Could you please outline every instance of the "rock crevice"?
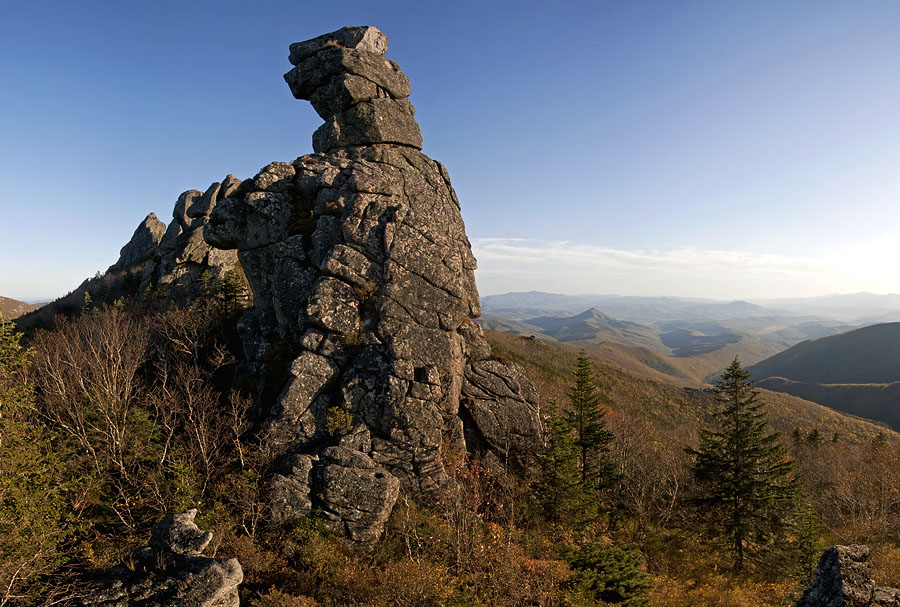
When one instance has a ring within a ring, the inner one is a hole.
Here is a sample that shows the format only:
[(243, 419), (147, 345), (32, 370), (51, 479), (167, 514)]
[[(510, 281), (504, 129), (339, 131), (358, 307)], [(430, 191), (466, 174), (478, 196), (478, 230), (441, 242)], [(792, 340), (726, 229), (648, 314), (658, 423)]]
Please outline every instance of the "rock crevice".
[(363, 546), (377, 540), (400, 490), (437, 499), (452, 481), (443, 458), (468, 451), (459, 402), (467, 398), (467, 414), (495, 460), (528, 470), (541, 444), (537, 396), (520, 367), (492, 360), (481, 330), (470, 319), (481, 314), (474, 274), (476, 265), (446, 168), (421, 153), (421, 135), (409, 100), (410, 83), (397, 64), (384, 57), (388, 39), (374, 27), (350, 27), (291, 46), (290, 61), (295, 67), (284, 76), (296, 98), (309, 100), (326, 123), (312, 136), (315, 153), (287, 163), (272, 163), (211, 209), (203, 236), (214, 249), (235, 250), (253, 291), (255, 307), (241, 322), (249, 367), (258, 371), (270, 363), (277, 344), (291, 356), (287, 383), (260, 391), (280, 394), (274, 402), (259, 404), (264, 416), (263, 439), (285, 463), (271, 485), (278, 521), (286, 522), (319, 508), (332, 525)]
[(422, 139), (409, 99), (411, 85), (397, 64), (384, 57), (388, 39), (377, 28), (349, 27), (290, 46), (290, 62), (295, 66), (284, 76), (295, 98), (308, 100), (325, 122), (313, 135), (314, 153), (288, 162), (272, 162), (246, 181), (230, 175), (205, 190), (189, 190), (178, 197), (169, 227), (149, 216), (123, 251), (119, 264), (139, 259), (146, 264), (140, 291), (156, 288), (178, 305), (202, 293), (204, 276), (219, 277), (240, 265), (253, 294), (253, 308), (239, 320), (246, 368), (259, 379), (256, 407), (261, 435), (276, 471), (268, 484), (274, 523), (287, 524), (312, 512), (322, 512), (327, 523), (363, 547), (377, 541), (400, 491), (435, 500), (454, 482), (445, 462), (469, 453), (526, 471), (534, 467), (541, 442), (537, 395), (520, 367), (493, 359), (480, 327), (470, 320), (481, 315), (473, 255), (446, 167), (421, 153)]

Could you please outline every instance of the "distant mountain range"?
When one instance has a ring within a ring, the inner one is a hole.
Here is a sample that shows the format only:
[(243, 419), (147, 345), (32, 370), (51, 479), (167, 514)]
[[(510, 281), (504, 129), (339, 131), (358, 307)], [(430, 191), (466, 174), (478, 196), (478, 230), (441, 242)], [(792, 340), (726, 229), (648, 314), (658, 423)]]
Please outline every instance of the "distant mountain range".
[(488, 329), (538, 338), (548, 343), (569, 348), (584, 348), (587, 353), (645, 377), (683, 385), (709, 384), (736, 355), (749, 369), (759, 387), (800, 397), (845, 413), (880, 421), (900, 431), (900, 322), (882, 322), (900, 320), (900, 295), (877, 295), (866, 293), (809, 298), (725, 302), (690, 298), (595, 295), (572, 296), (533, 291), (483, 297), (481, 323)]
[(762, 300), (753, 300), (759, 305), (836, 319), (854, 323), (858, 325), (900, 321), (900, 294), (877, 294), (862, 292), (853, 294), (831, 295), (818, 297)]
[(36, 309), (36, 307), (30, 304), (10, 298), (0, 296), (0, 312), (6, 317), (12, 319), (32, 311)]
[(717, 320), (771, 316), (780, 317), (806, 317), (810, 320), (823, 321), (837, 321), (857, 326), (887, 322), (900, 321), (900, 294), (883, 295), (864, 293), (801, 298), (763, 299), (744, 301), (722, 301), (694, 298), (603, 295), (569, 295), (534, 291), (485, 296), (481, 301), (484, 314), (517, 320), (542, 316), (571, 316), (593, 307), (617, 319), (646, 323), (668, 320)]
[[(644, 364), (652, 357), (662, 357), (649, 366), (653, 369), (675, 369), (665, 373), (674, 378), (690, 378), (697, 382), (711, 381), (736, 355), (746, 364), (757, 363), (802, 341), (841, 333), (860, 326), (832, 318), (805, 314), (801, 308), (785, 309), (741, 301), (726, 302), (700, 299), (601, 295), (563, 295), (533, 291), (483, 297), (482, 304), (484, 315), (481, 321), (486, 328), (582, 345), (617, 344), (616, 357), (623, 364)], [(625, 363), (623, 357), (629, 350), (637, 362)], [(796, 300), (783, 300), (795, 304)]]
[(483, 314), (517, 320), (543, 316), (572, 316), (592, 307), (616, 319), (644, 323), (672, 320), (717, 320), (763, 316), (775, 313), (786, 316), (798, 316), (799, 314), (786, 311), (779, 311), (742, 301), (723, 302), (713, 300), (670, 297), (649, 297), (606, 295), (568, 295), (531, 291), (481, 297)]

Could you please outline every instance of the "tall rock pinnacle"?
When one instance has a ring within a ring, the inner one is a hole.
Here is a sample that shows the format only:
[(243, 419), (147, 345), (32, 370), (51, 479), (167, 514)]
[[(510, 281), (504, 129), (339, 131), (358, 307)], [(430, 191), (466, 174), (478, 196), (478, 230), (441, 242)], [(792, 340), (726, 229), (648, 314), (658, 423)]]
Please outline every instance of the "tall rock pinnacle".
[(400, 491), (435, 499), (453, 482), (447, 462), (467, 453), (501, 464), (528, 470), (541, 443), (537, 395), (520, 367), (495, 360), (479, 326), (470, 320), (481, 313), (474, 275), (476, 265), (446, 168), (421, 153), (421, 135), (409, 103), (410, 83), (396, 64), (384, 57), (388, 39), (375, 27), (350, 27), (290, 46), (290, 60), (295, 66), (285, 77), (295, 97), (309, 100), (326, 122), (313, 136), (315, 154), (269, 165), (217, 202), (203, 231), (206, 242), (216, 249), (235, 249), (254, 294), (254, 308), (240, 320), (247, 361), (262, 379), (258, 405), (263, 420), (261, 436), (276, 458), (279, 471), (269, 484), (274, 520), (287, 523), (316, 509), (335, 527), (363, 546), (377, 539)]
[(313, 134), (313, 147), (316, 152), (327, 152), (338, 148), (381, 143), (401, 144), (418, 149), (422, 149), (422, 135), (414, 118), (415, 110), (408, 100), (411, 90), (409, 81), (397, 64), (382, 56), (388, 48), (387, 37), (374, 26), (345, 28), (304, 42), (291, 44), (289, 60), (295, 67), (284, 76), (295, 98), (309, 100), (318, 114), (327, 122)]

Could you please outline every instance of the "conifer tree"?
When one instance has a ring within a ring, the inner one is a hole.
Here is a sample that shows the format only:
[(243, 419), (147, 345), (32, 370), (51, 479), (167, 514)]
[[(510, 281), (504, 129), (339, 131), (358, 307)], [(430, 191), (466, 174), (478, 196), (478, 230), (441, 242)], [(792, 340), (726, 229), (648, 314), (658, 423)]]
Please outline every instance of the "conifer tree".
[(793, 474), (794, 462), (788, 459), (778, 433), (770, 433), (762, 403), (752, 385), (751, 377), (736, 357), (717, 383), (719, 408), (714, 414), (718, 424), (718, 430), (701, 430), (699, 450), (688, 449), (694, 457), (692, 472), (700, 487), (700, 494), (693, 500), (710, 523), (718, 530), (732, 554), (734, 572), (742, 571), (747, 556), (753, 549), (784, 530), (787, 524), (785, 515), (792, 510), (796, 494), (796, 480)]
[(574, 433), (574, 443), (578, 451), (579, 459), (579, 469), (582, 487), (586, 490), (610, 488), (615, 483), (615, 467), (609, 455), (613, 434), (607, 427), (604, 412), (601, 407), (601, 397), (598, 391), (592, 367), (583, 349), (577, 360), (574, 376), (575, 384), (567, 391), (572, 406), (566, 418)]
[(559, 411), (557, 401), (550, 400), (546, 422), (547, 443), (544, 451), (540, 456), (543, 482), (538, 491), (545, 514), (550, 521), (563, 522), (570, 520), (580, 500), (580, 475), (578, 467), (578, 453), (575, 446), (571, 426)]

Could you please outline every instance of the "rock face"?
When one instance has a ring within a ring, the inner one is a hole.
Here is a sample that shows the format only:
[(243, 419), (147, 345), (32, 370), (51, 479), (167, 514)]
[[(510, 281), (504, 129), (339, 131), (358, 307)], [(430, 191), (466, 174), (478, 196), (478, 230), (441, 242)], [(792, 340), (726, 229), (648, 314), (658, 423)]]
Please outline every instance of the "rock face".
[(125, 270), (152, 257), (166, 230), (166, 226), (154, 213), (150, 213), (139, 225), (128, 243), (121, 249), (118, 261), (109, 270)]
[(153, 529), (149, 545), (135, 550), (124, 565), (109, 570), (102, 580), (95, 583), (85, 594), (84, 605), (108, 607), (168, 607), (174, 605), (185, 607), (235, 607), (239, 605), (238, 586), (244, 578), (241, 567), (236, 559), (218, 559), (199, 556), (212, 537), (212, 533), (200, 531), (193, 521), (197, 511), (192, 509), (186, 513), (167, 517)]
[(833, 546), (824, 552), (817, 566), (813, 580), (804, 592), (795, 607), (900, 607), (900, 590), (892, 588), (876, 588), (869, 572), (868, 564), (869, 548), (863, 544), (849, 546)]
[(207, 271), (212, 278), (220, 278), (227, 272), (235, 268), (237, 261), (236, 252), (214, 249), (203, 240), (203, 230), (208, 221), (208, 216), (218, 202), (227, 196), (235, 193), (241, 187), (241, 181), (232, 175), (228, 175), (221, 183), (215, 182), (203, 193), (196, 190), (189, 190), (180, 195), (175, 205), (172, 220), (150, 256), (150, 262), (143, 275), (140, 287), (141, 293), (151, 286), (162, 291), (175, 302), (180, 303), (195, 297), (203, 291), (202, 277)]
[[(378, 538), (400, 490), (437, 499), (451, 482), (444, 456), (474, 452), (527, 471), (541, 445), (537, 395), (520, 367), (494, 360), (480, 328), (470, 320), (481, 313), (474, 275), (476, 266), (460, 213), (460, 205), (444, 166), (421, 153), (421, 135), (408, 99), (410, 83), (396, 64), (384, 57), (388, 39), (374, 27), (352, 27), (292, 45), (289, 59), (295, 66), (285, 77), (295, 97), (309, 100), (326, 122), (313, 136), (314, 154), (268, 165), (252, 179), (212, 194), (186, 193), (180, 208), (188, 209), (172, 233), (193, 235), (203, 223), (207, 257), (217, 250), (235, 250), (254, 294), (254, 309), (240, 320), (245, 352), (251, 370), (268, 372), (259, 407), (264, 419), (262, 437), (282, 463), (271, 484), (273, 519), (286, 523), (319, 508), (332, 525), (363, 546)], [(210, 209), (208, 222), (187, 223), (194, 209)], [(165, 235), (160, 250), (185, 237)], [(272, 379), (272, 368), (281, 366), (284, 379)]]

